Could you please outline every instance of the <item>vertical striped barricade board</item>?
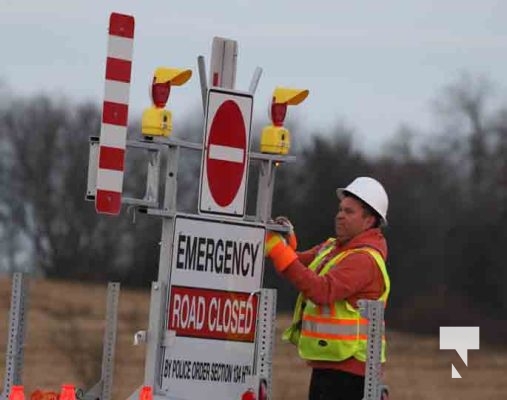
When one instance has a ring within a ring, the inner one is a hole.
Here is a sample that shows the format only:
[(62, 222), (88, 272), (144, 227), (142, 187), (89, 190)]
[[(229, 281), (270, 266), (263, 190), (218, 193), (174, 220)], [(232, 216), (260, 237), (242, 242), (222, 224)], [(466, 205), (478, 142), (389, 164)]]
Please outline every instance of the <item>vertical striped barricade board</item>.
[(130, 83), (131, 77), (134, 31), (135, 22), (133, 16), (112, 13), (110, 17), (105, 78), (105, 84), (100, 141), (95, 205), (97, 212), (103, 214), (118, 215), (121, 208), (121, 202), (125, 157)]

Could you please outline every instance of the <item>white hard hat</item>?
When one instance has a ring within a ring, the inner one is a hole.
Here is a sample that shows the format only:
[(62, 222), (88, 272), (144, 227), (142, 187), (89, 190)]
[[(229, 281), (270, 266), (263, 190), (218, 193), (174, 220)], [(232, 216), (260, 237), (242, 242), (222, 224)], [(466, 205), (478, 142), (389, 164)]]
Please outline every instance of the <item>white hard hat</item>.
[(388, 196), (383, 186), (376, 180), (370, 177), (358, 177), (345, 188), (338, 188), (336, 191), (339, 198), (341, 199), (344, 191), (352, 194), (360, 199), (378, 213), (382, 220), (383, 225), (387, 225), (387, 218), (386, 218), (388, 207)]

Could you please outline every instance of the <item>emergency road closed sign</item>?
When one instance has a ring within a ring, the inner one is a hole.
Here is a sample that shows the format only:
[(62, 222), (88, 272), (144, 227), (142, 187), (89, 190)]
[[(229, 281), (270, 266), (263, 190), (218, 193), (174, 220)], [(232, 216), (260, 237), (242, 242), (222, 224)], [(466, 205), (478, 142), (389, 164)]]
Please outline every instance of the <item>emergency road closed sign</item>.
[(245, 211), (248, 163), (249, 159), (248, 155), (250, 139), (250, 133), (253, 98), (251, 94), (227, 91), (214, 88), (209, 90), (208, 94), (204, 136), (204, 148), (201, 167), (201, 173), (199, 203), (199, 214), (216, 214), (242, 217)]
[(170, 346), (162, 349), (161, 390), (171, 398), (199, 398), (205, 392), (207, 398), (240, 399), (242, 393), (248, 390), (255, 378), (253, 374), (259, 293), (262, 283), (264, 263), (264, 244), (265, 228), (261, 225), (238, 222), (220, 222), (202, 217), (177, 216), (175, 220), (169, 289), (166, 313), (166, 323), (167, 335), (172, 337)]

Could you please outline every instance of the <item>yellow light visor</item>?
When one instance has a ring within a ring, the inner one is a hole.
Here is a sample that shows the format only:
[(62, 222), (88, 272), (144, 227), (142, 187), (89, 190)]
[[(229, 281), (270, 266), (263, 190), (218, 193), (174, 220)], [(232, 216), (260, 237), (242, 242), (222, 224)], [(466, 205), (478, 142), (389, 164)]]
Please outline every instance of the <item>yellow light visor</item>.
[(192, 75), (192, 71), (188, 69), (180, 69), (172, 68), (160, 67), (155, 70), (154, 76), (154, 83), (164, 83), (169, 82), (173, 85), (178, 86), (182, 85), (190, 79)]
[(293, 89), (289, 88), (277, 87), (274, 91), (273, 95), (276, 103), (286, 103), (289, 105), (295, 105), (299, 104), (307, 98), (309, 91), (305, 89)]

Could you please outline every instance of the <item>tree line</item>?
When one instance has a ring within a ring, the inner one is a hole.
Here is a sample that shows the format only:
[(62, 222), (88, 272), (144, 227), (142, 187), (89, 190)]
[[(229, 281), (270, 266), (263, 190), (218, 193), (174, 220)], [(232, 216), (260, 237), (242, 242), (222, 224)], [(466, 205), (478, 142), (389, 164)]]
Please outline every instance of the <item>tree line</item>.
[[(339, 124), (330, 132), (316, 132), (296, 141), (296, 162), (278, 167), (273, 205), (273, 215), (286, 215), (294, 222), (301, 248), (307, 248), (333, 235), (333, 219), (337, 209), (336, 188), (348, 184), (355, 176), (370, 175), (381, 181), (387, 189), (390, 199), (386, 236), (389, 244), (388, 266), (393, 286), (387, 318), (395, 327), (430, 332), (445, 324), (484, 324), (481, 335), (500, 336), (507, 328), (500, 322), (507, 311), (507, 270), (502, 247), (507, 241), (507, 105), (495, 105), (494, 86), (485, 79), (464, 75), (440, 91), (434, 104), (437, 121), (431, 132), (422, 132), (410, 123), (402, 126), (384, 145), (382, 152), (373, 156), (355, 146), (353, 129)], [(124, 208), (121, 216), (114, 218), (96, 215), (93, 203), (85, 201), (89, 137), (100, 133), (100, 110), (98, 105), (87, 103), (75, 104), (41, 95), (33, 98), (11, 98), (0, 103), (0, 177), (3, 188), (0, 192), (0, 271), (26, 271), (55, 279), (118, 280), (127, 285), (145, 287), (157, 277), (161, 224), (159, 219), (137, 213), (135, 209)], [(180, 211), (196, 211), (201, 154), (182, 152), (178, 180), (178, 203)], [(146, 170), (141, 153), (128, 152), (125, 192), (139, 194), (144, 188)], [(270, 268), (266, 268), (264, 286), (279, 288), (278, 302), (281, 310), (289, 310), (297, 293)], [(202, 140), (202, 122), (184, 120), (174, 132), (178, 137), (194, 141)], [(256, 192), (256, 165), (252, 164), (249, 180), (247, 209), (253, 214)], [(140, 126), (137, 120), (129, 129), (129, 137), (139, 136)], [(296, 137), (299, 128), (296, 124), (290, 129)]]

